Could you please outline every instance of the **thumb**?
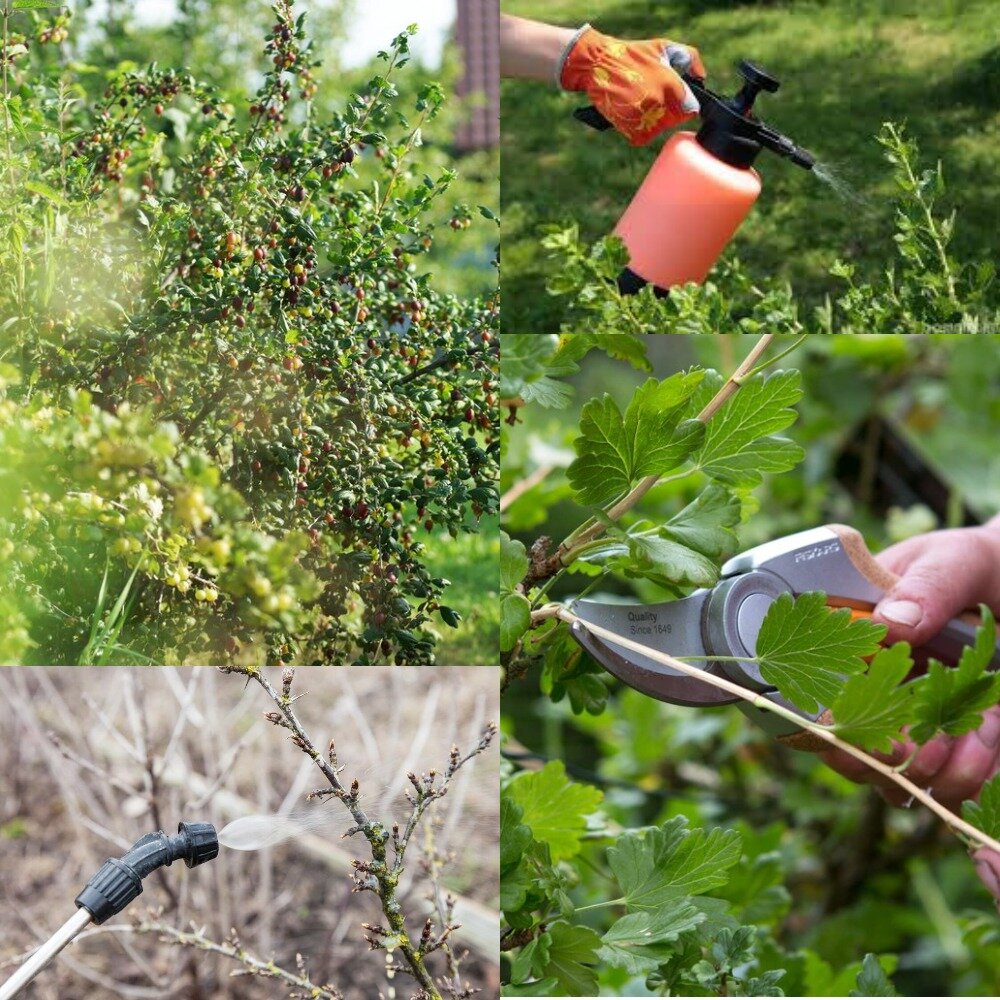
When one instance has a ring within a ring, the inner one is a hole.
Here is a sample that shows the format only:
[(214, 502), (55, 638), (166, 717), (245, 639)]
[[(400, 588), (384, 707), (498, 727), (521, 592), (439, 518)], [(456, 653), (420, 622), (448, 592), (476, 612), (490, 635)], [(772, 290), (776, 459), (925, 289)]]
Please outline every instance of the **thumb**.
[(972, 536), (966, 536), (949, 545), (937, 545), (928, 549), (911, 563), (897, 582), (874, 609), (873, 619), (889, 626), (889, 642), (905, 641), (914, 646), (921, 645), (940, 632), (947, 622), (964, 610), (987, 598), (994, 571), (989, 549)]

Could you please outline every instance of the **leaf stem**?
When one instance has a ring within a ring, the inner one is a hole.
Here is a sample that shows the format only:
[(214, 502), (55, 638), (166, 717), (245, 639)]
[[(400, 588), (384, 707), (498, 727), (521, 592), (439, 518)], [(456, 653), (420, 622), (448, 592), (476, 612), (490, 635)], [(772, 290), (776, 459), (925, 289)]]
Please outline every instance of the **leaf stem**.
[[(754, 370), (756, 364), (774, 339), (775, 334), (763, 334), (747, 356), (695, 419), (705, 423), (738, 391), (743, 383)], [(638, 503), (662, 478), (656, 474), (645, 478), (620, 500), (605, 512), (605, 520), (615, 521)], [(599, 519), (595, 524), (577, 535), (569, 545), (565, 539), (560, 545), (557, 553), (563, 565), (568, 565), (577, 556), (578, 550), (604, 532), (604, 524)]]
[(744, 376), (744, 381), (764, 371), (775, 364), (780, 360), (793, 352), (808, 340), (809, 334), (801, 334), (795, 341), (771, 358), (754, 368)]
[(567, 623), (578, 623), (594, 635), (725, 691), (759, 708), (772, 713), (815, 735), (833, 747), (843, 751), (889, 779), (934, 813), (956, 832), (962, 834), (977, 845), (1000, 853), (1000, 842), (959, 817), (933, 798), (931, 794), (897, 771), (895, 767), (877, 759), (859, 748), (835, 735), (830, 728), (801, 716), (794, 711), (723, 677), (716, 676), (659, 650), (634, 641), (579, 617), (561, 605), (549, 605), (535, 613), (540, 617), (555, 617)]
[(574, 912), (579, 913), (616, 905), (622, 905), (628, 901), (624, 898), (617, 899), (599, 902), (580, 907), (575, 908)]

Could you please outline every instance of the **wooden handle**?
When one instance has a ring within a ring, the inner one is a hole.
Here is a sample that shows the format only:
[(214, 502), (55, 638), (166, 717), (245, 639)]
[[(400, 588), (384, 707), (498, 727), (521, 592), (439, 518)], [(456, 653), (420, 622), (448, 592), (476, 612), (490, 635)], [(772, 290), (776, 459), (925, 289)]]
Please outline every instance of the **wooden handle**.
[(876, 587), (885, 592), (891, 590), (898, 582), (900, 578), (879, 564), (869, 550), (860, 532), (850, 526), (839, 524), (830, 524), (826, 526), (838, 536), (844, 552), (860, 574)]
[[(826, 526), (834, 531), (840, 540), (844, 551), (859, 573), (880, 590), (887, 592), (894, 588), (901, 578), (882, 566), (869, 551), (861, 533), (849, 526), (840, 524), (830, 524)], [(977, 609), (968, 609), (956, 617), (966, 623), (977, 627), (982, 624), (981, 617)]]

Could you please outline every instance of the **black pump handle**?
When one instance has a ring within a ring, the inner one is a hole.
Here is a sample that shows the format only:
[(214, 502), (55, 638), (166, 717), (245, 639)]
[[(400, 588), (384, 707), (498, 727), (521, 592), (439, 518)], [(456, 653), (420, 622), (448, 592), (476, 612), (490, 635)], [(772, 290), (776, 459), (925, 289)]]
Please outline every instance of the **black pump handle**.
[(576, 109), (573, 113), (574, 118), (593, 129), (600, 131), (606, 131), (612, 128), (612, 124), (594, 105), (588, 105)]

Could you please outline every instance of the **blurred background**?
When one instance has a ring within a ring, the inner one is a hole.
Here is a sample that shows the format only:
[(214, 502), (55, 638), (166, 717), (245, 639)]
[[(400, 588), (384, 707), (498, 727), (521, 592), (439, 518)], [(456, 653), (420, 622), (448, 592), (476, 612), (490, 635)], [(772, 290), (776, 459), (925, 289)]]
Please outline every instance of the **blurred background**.
[[(14, 668), (0, 671), (0, 981), (74, 912), (73, 899), (108, 856), (120, 856), (139, 836), (161, 828), (173, 834), (179, 821), (225, 823), (244, 815), (292, 813), (314, 829), (283, 844), (248, 853), (222, 848), (216, 860), (192, 871), (176, 864), (147, 879), (143, 895), (101, 929), (91, 928), (36, 980), (24, 996), (44, 1000), (77, 998), (260, 998), (287, 995), (287, 988), (250, 976), (230, 976), (242, 967), (230, 959), (161, 942), (156, 935), (131, 933), (129, 919), (162, 907), (161, 921), (184, 931), (195, 925), (219, 942), (235, 927), (246, 950), (294, 972), (301, 952), (313, 983), (332, 982), (350, 999), (407, 990), (406, 977), (387, 978), (384, 952), (370, 952), (360, 923), (383, 921), (375, 896), (351, 893), (350, 860), (371, 856), (363, 839), (340, 839), (352, 822), (341, 803), (326, 799), (306, 804), (305, 794), (325, 783), (313, 762), (262, 716), (275, 707), (258, 684), (208, 668)], [(363, 807), (375, 818), (406, 821), (406, 772), (444, 771), (452, 741), (465, 752), (476, 745), (485, 725), (498, 717), (497, 672), (487, 668), (366, 668), (362, 670), (303, 668), (295, 674), (296, 714), (315, 745), (324, 747), (335, 737), (346, 782), (359, 778)], [(456, 897), (457, 952), (469, 952), (460, 973), (487, 996), (497, 995), (498, 752), (495, 745), (457, 773), (446, 797), (432, 807), (411, 843), (400, 899), (415, 934), (432, 906), (427, 897), (433, 886), (421, 864), (431, 847), (445, 859), (440, 888)], [(436, 976), (446, 972), (439, 956), (427, 959)], [(269, 679), (280, 689), (282, 673), (274, 669)]]
[[(761, 157), (762, 196), (730, 246), (752, 276), (791, 279), (805, 317), (841, 284), (827, 272), (837, 257), (856, 265), (859, 278), (873, 280), (891, 255), (893, 178), (874, 136), (884, 121), (903, 122), (920, 147), (923, 167), (941, 161), (947, 186), (944, 204), (958, 213), (952, 252), (958, 260), (994, 259), (1000, 215), (1000, 181), (993, 167), (1000, 149), (1000, 54), (992, 0), (711, 0), (502, 0), (503, 12), (574, 27), (589, 21), (605, 33), (625, 38), (667, 37), (698, 47), (708, 68), (708, 86), (727, 95), (738, 89), (737, 61), (746, 57), (759, 62), (782, 81), (780, 92), (760, 99), (759, 115), (834, 168), (843, 193), (778, 159)], [(564, 304), (544, 294), (546, 279), (559, 265), (539, 246), (542, 224), (577, 222), (585, 243), (610, 233), (662, 146), (662, 138), (637, 150), (615, 135), (594, 133), (571, 118), (581, 98), (535, 82), (505, 81), (502, 92), (504, 179), (504, 329), (513, 332), (557, 332)]]
[[(624, 827), (644, 826), (682, 813), (695, 825), (724, 826), (742, 831), (748, 853), (777, 851), (790, 899), (760, 886), (762, 926), (774, 926), (783, 945), (812, 948), (835, 970), (870, 952), (899, 956), (894, 982), (902, 995), (995, 995), (1000, 986), (1000, 940), (993, 906), (960, 842), (923, 810), (890, 809), (879, 796), (840, 777), (813, 756), (779, 747), (752, 726), (736, 708), (692, 709), (662, 704), (623, 686), (595, 665), (595, 677), (610, 688), (606, 711), (573, 714), (568, 699), (553, 703), (540, 690), (537, 669), (504, 693), (505, 752), (523, 768), (563, 759), (570, 776), (602, 788), (607, 813)], [(873, 552), (907, 536), (942, 527), (982, 522), (1000, 511), (1000, 337), (989, 335), (815, 335), (777, 366), (800, 369), (805, 387), (798, 420), (784, 433), (806, 448), (804, 463), (754, 490), (748, 520), (737, 529), (741, 548), (829, 522), (847, 522), (863, 532)], [(558, 541), (583, 520), (564, 479), (583, 403), (607, 391), (623, 406), (648, 375), (593, 351), (573, 378), (575, 397), (567, 410), (551, 411), (528, 405), (517, 412), (524, 425), (511, 435), (501, 492), (541, 468), (552, 467), (540, 485), (510, 506), (505, 528), (528, 546), (542, 534)], [(655, 376), (661, 378), (695, 363), (731, 373), (753, 345), (751, 337), (653, 335), (645, 338)], [(696, 494), (699, 479), (689, 477), (654, 488), (638, 509), (654, 523), (678, 511)], [(670, 598), (648, 581), (611, 578), (601, 589), (653, 602)], [(650, 996), (639, 980), (606, 969), (601, 980), (611, 995)], [(564, 602), (594, 580), (567, 573), (551, 594)], [(582, 867), (581, 899), (607, 890), (596, 870)], [(822, 977), (801, 968), (789, 974), (793, 982), (820, 982)]]

